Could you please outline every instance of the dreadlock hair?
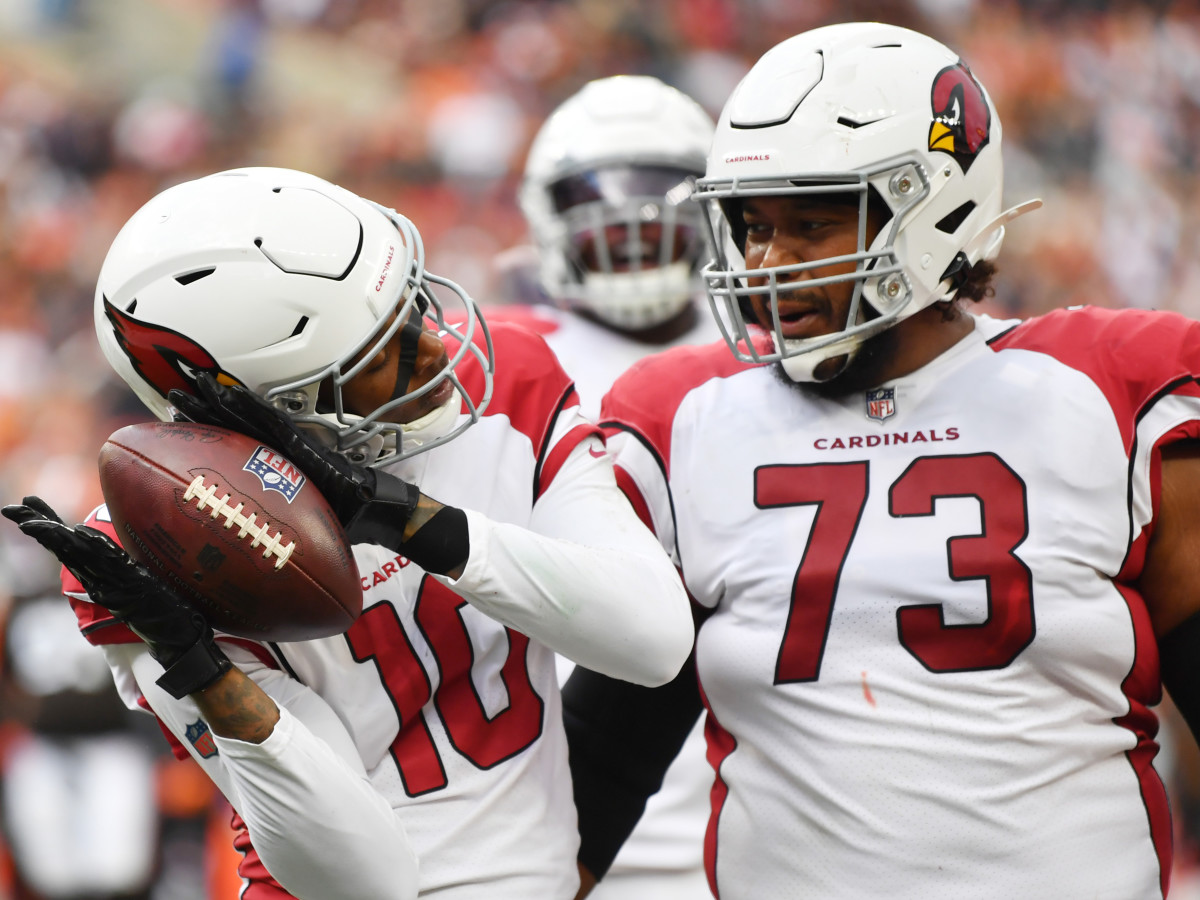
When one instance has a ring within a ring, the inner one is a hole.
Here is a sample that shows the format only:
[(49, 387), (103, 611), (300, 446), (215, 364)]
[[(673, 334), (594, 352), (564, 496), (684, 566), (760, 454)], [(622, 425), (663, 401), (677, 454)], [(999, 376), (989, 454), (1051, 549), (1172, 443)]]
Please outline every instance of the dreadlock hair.
[(997, 267), (991, 260), (980, 260), (968, 268), (965, 280), (956, 293), (956, 297), (973, 303), (979, 302), (986, 298), (994, 297), (995, 291), (993, 280), (997, 271)]
[(952, 321), (959, 315), (960, 307), (959, 300), (969, 303), (977, 303), (995, 295), (993, 281), (997, 271), (997, 266), (989, 260), (980, 260), (966, 269), (964, 278), (954, 297), (948, 300), (939, 301), (933, 305), (941, 309), (942, 321)]

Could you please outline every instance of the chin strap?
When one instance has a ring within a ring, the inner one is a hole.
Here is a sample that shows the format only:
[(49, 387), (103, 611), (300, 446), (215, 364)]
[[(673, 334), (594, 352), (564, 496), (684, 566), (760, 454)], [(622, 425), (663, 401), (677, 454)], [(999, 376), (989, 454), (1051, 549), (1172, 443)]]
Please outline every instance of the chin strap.
[(600, 320), (617, 328), (639, 330), (653, 327), (671, 319), (689, 304), (696, 286), (691, 264), (685, 261), (678, 261), (665, 266), (615, 273), (587, 272), (581, 286), (579, 302)]
[(462, 404), (462, 394), (456, 389), (449, 399), (441, 406), (412, 422), (401, 426), (404, 445), (410, 448), (418, 448), (449, 433), (457, 422)]
[[(782, 356), (781, 363), (784, 371), (792, 381), (806, 383), (829, 381), (844, 371), (854, 358), (866, 337), (861, 335), (856, 335), (831, 344), (819, 350), (792, 356)], [(815, 373), (816, 368), (826, 361), (840, 356), (844, 357), (844, 362), (836, 371), (824, 378), (818, 378)]]

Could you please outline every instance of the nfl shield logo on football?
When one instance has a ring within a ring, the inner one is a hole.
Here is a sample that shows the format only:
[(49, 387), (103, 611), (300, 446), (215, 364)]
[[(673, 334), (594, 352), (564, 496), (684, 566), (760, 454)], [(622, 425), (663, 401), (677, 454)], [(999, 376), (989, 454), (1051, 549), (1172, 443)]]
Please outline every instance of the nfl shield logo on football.
[(257, 476), (265, 490), (274, 490), (282, 494), (290, 505), (307, 479), (296, 466), (280, 454), (270, 448), (260, 445), (242, 469)]
[(201, 719), (186, 726), (185, 736), (202, 758), (208, 758), (217, 755), (218, 751), (213, 736), (208, 727)]
[(226, 555), (221, 552), (217, 547), (206, 543), (204, 547), (197, 553), (197, 561), (202, 568), (208, 571), (216, 571), (226, 561)]
[(890, 387), (871, 390), (866, 393), (866, 404), (868, 417), (875, 420), (882, 421), (895, 414), (895, 389)]

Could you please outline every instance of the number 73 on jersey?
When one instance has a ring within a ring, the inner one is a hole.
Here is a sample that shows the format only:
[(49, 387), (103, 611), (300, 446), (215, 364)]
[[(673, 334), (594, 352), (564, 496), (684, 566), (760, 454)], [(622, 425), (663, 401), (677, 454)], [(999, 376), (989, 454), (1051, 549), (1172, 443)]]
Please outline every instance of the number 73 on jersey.
[[(952, 536), (947, 542), (948, 577), (955, 581), (984, 580), (988, 599), (988, 616), (979, 624), (946, 624), (940, 603), (903, 606), (896, 611), (898, 640), (929, 671), (941, 673), (998, 669), (1008, 666), (1034, 638), (1032, 573), (1015, 552), (1028, 534), (1028, 514), (1024, 482), (994, 453), (968, 455), (918, 457), (889, 487), (886, 500), (890, 517), (934, 516), (937, 499), (967, 497), (979, 501), (982, 533)], [(816, 506), (814, 521), (795, 576), (788, 618), (776, 663), (775, 684), (815, 681), (819, 673), (840, 578), (868, 501), (869, 462), (761, 466), (755, 471), (755, 504), (761, 508)]]

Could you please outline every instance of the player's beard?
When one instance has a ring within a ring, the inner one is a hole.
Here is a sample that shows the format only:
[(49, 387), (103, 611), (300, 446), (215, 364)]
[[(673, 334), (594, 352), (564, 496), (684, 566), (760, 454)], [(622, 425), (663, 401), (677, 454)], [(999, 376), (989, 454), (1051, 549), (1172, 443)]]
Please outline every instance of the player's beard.
[(801, 382), (792, 380), (784, 370), (782, 363), (775, 364), (772, 368), (777, 378), (785, 385), (802, 393), (826, 399), (835, 399), (877, 387), (885, 380), (882, 373), (895, 357), (898, 344), (897, 334), (893, 328), (888, 328), (863, 342), (853, 359), (835, 376), (825, 381)]

